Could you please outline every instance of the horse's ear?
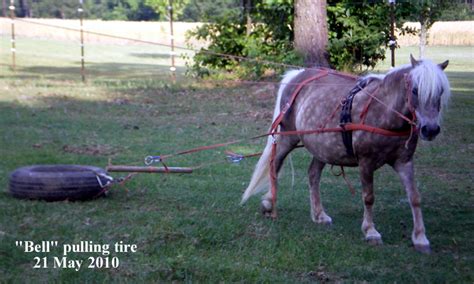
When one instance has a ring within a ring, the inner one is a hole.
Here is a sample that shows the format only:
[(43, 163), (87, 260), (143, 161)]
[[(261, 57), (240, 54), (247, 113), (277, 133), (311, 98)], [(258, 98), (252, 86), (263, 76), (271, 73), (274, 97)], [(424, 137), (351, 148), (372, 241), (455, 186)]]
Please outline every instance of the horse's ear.
[(420, 62), (415, 59), (411, 53), (410, 55), (410, 59), (412, 67), (416, 67)]
[(449, 60), (446, 60), (446, 61), (440, 64), (437, 65), (443, 70), (448, 66), (449, 62)]

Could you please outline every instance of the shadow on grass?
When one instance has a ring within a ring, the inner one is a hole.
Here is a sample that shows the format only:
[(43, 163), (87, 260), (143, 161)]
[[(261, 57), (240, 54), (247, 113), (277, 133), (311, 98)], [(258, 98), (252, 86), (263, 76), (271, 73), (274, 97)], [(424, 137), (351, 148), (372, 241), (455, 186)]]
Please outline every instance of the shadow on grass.
[(130, 53), (130, 55), (135, 57), (142, 58), (160, 59), (165, 59), (170, 58), (170, 54), (168, 53)]
[[(141, 64), (119, 63), (85, 63), (85, 72), (86, 80), (95, 79), (98, 77), (122, 79), (134, 79), (150, 77), (155, 78), (158, 76), (168, 76), (170, 73), (169, 66), (156, 64)], [(16, 71), (3, 76), (1, 78), (15, 78), (22, 79), (43, 78), (55, 80), (81, 80), (81, 71), (80, 62), (76, 62), (76, 66), (42, 66), (18, 67)], [(178, 66), (176, 72), (180, 76), (185, 73), (186, 69), (185, 67)]]
[(456, 72), (458, 71), (450, 72), (448, 70), (447, 74), (452, 90), (453, 93), (470, 94), (474, 88), (474, 72)]

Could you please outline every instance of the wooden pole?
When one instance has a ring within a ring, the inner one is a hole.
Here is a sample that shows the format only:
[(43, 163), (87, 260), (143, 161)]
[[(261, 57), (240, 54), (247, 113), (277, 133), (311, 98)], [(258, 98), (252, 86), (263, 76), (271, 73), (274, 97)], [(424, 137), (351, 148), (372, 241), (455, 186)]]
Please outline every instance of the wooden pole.
[(175, 167), (146, 167), (132, 166), (114, 165), (110, 165), (106, 167), (106, 171), (109, 172), (124, 172), (145, 173), (192, 173), (193, 169), (191, 168)]
[(80, 7), (78, 8), (78, 12), (80, 16), (80, 36), (81, 56), (81, 76), (82, 82), (85, 82), (85, 59), (84, 44), (84, 40), (83, 21), (83, 0), (80, 0)]
[(11, 29), (11, 45), (12, 61), (12, 65), (11, 67), (14, 72), (16, 69), (16, 48), (15, 29), (14, 21), (15, 15), (15, 11), (14, 0), (10, 0), (10, 4), (9, 9), (10, 9)]
[(169, 4), (168, 9), (169, 13), (170, 33), (170, 43), (171, 49), (170, 53), (171, 63), (170, 69), (173, 82), (175, 82), (176, 78), (175, 56), (174, 37), (173, 18), (173, 0), (169, 0)]
[(395, 50), (396, 46), (395, 33), (395, 1), (397, 0), (389, 0), (390, 6), (390, 18), (391, 23), (390, 38), (389, 44), (391, 52), (391, 66), (394, 67), (395, 67)]

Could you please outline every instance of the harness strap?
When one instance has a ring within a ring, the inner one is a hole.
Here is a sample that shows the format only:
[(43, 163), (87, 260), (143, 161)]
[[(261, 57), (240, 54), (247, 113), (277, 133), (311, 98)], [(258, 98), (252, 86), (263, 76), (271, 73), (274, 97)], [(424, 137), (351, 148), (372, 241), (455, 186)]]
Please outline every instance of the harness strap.
[(340, 166), (340, 170), (342, 170), (338, 173), (334, 172), (333, 169), (334, 165), (331, 165), (331, 173), (335, 176), (337, 177), (342, 176), (352, 195), (354, 196), (355, 194), (355, 190), (354, 188), (347, 177), (345, 173), (344, 168), (343, 166)]
[(345, 144), (346, 151), (349, 156), (354, 156), (354, 150), (352, 144), (352, 131), (345, 130), (345, 124), (352, 123), (352, 106), (354, 97), (358, 93), (366, 86), (366, 82), (364, 80), (360, 80), (353, 89), (351, 89), (348, 95), (341, 103), (342, 106), (340, 116), (340, 125), (343, 129), (342, 134), (342, 138), (344, 146)]
[(388, 130), (363, 124), (355, 123), (346, 123), (343, 129), (341, 126), (332, 128), (325, 128), (310, 130), (298, 130), (288, 131), (272, 132), (263, 136), (274, 135), (307, 135), (312, 134), (332, 132), (353, 131), (363, 131), (375, 134), (392, 137), (399, 137), (410, 136), (411, 131), (400, 131), (402, 132), (396, 131)]
[(276, 154), (277, 148), (277, 144), (275, 140), (272, 145), (271, 151), (270, 162), (270, 181), (272, 197), (272, 208), (271, 217), (275, 219), (277, 216), (276, 204), (277, 198), (277, 171), (275, 163)]
[(294, 91), (293, 91), (292, 95), (287, 103), (285, 104), (283, 108), (273, 122), (270, 129), (270, 132), (275, 132), (278, 127), (283, 119), (288, 110), (290, 109), (301, 90), (305, 86), (312, 81), (317, 80), (328, 75), (329, 75), (329, 71), (325, 69), (322, 69), (318, 74), (307, 79), (298, 84), (298, 85)]

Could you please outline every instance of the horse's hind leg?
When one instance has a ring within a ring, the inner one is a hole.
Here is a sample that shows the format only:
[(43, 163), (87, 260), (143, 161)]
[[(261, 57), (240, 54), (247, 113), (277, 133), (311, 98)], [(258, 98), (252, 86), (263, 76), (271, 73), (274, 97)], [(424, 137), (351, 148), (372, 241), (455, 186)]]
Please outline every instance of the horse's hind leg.
[(326, 164), (320, 161), (315, 158), (313, 158), (309, 167), (308, 172), (310, 191), (311, 218), (315, 223), (322, 224), (332, 224), (332, 219), (325, 212), (321, 202), (320, 195), (320, 179), (322, 171), (325, 165)]
[[(276, 172), (277, 172), (277, 176), (283, 164), (283, 162), (286, 157), (295, 147), (299, 143), (299, 138), (291, 136), (279, 136), (277, 139), (277, 148), (276, 155), (274, 160)], [(266, 194), (262, 198), (261, 207), (262, 213), (266, 216), (270, 217), (273, 211), (272, 200), (273, 195), (272, 194), (271, 187)], [(277, 186), (279, 180), (275, 180), (276, 186)]]
[(393, 166), (395, 170), (398, 174), (405, 188), (411, 208), (413, 217), (413, 221), (414, 225), (412, 235), (412, 241), (416, 250), (425, 253), (430, 253), (430, 244), (425, 234), (425, 229), (422, 214), (420, 207), (421, 197), (415, 185), (414, 177), (414, 173), (413, 160), (405, 163), (398, 162)]
[(374, 170), (370, 165), (370, 162), (364, 165), (363, 161), (359, 161), (359, 165), (361, 182), (363, 187), (362, 191), (362, 195), (364, 204), (364, 214), (362, 226), (362, 230), (364, 234), (366, 241), (371, 244), (375, 245), (382, 244), (381, 234), (375, 229), (375, 225), (373, 221), (373, 213), (372, 209), (375, 199), (373, 189), (373, 181), (375, 168)]

